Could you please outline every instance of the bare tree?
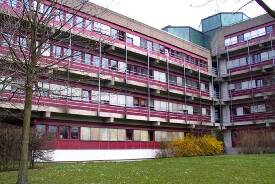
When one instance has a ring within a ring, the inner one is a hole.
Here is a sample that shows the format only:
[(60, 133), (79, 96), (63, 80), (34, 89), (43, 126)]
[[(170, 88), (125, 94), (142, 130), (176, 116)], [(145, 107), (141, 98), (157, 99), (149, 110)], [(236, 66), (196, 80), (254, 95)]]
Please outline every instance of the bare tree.
[[(1, 100), (7, 102), (13, 102), (13, 96), (22, 96), (24, 104), (21, 153), (17, 184), (24, 184), (28, 183), (27, 178), (30, 132), (30, 127), (32, 112), (32, 105), (33, 95), (41, 94), (41, 87), (36, 84), (44, 78), (53, 78), (56, 70), (68, 70), (70, 57), (77, 57), (78, 52), (72, 53), (71, 49), (67, 48), (67, 53), (61, 55), (56, 51), (55, 59), (47, 59), (51, 45), (60, 44), (73, 45), (71, 44), (84, 46), (86, 50), (98, 50), (99, 44), (88, 39), (85, 39), (78, 34), (80, 32), (76, 29), (79, 24), (83, 24), (83, 19), (73, 20), (73, 15), (82, 10), (89, 1), (79, 0), (80, 1), (64, 0), (46, 1), (36, 0), (32, 1), (26, 0), (19, 1), (11, 0), (7, 0), (8, 5), (1, 14), (0, 27), (1, 44), (5, 49), (1, 51), (0, 64), (0, 93), (9, 88), (12, 93), (2, 95)], [(90, 23), (84, 26), (91, 26), (91, 20)], [(95, 11), (98, 13), (103, 13), (105, 12)], [(52, 49), (58, 49), (57, 47)]]

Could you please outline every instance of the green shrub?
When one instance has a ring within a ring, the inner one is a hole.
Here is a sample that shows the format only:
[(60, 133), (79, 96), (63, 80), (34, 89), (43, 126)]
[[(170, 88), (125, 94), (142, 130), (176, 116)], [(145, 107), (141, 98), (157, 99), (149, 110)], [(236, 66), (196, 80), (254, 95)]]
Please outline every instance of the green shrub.
[(188, 135), (184, 138), (180, 138), (170, 142), (169, 147), (170, 148), (167, 148), (172, 150), (173, 156), (179, 157), (186, 156), (190, 156), (209, 155), (214, 155), (221, 154), (223, 151), (223, 144), (222, 142), (217, 140), (214, 136), (208, 135), (199, 136), (197, 137), (192, 135)]

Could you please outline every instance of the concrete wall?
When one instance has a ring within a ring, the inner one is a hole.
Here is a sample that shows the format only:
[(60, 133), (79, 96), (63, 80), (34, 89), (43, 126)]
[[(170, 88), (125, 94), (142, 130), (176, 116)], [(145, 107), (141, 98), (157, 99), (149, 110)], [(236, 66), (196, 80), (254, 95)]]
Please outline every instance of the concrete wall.
[(154, 149), (122, 149), (120, 150), (54, 150), (53, 153), (53, 161), (82, 161), (103, 160), (125, 160), (138, 159), (142, 159), (155, 158), (156, 155), (158, 150)]

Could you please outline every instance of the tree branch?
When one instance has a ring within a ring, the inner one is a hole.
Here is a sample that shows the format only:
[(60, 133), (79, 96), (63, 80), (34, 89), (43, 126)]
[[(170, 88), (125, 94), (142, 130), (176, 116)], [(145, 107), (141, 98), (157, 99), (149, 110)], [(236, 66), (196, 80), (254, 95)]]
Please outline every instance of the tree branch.
[(275, 11), (270, 8), (263, 0), (255, 0), (259, 6), (261, 6), (271, 17), (275, 19)]

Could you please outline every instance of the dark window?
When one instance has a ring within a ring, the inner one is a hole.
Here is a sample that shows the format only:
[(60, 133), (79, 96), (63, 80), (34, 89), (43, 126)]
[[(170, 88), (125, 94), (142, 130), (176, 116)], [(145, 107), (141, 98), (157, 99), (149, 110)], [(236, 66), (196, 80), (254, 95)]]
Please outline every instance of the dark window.
[(132, 65), (131, 64), (127, 64), (127, 72), (129, 75), (132, 71)]
[(147, 76), (147, 74), (148, 70), (144, 67), (141, 68), (141, 73), (143, 76)]
[(78, 139), (79, 137), (79, 128), (77, 127), (71, 127), (71, 139)]
[(118, 62), (115, 60), (111, 60), (110, 64), (110, 68), (113, 70), (117, 70), (118, 66)]
[(173, 75), (170, 75), (169, 78), (169, 83), (176, 85), (177, 83), (177, 77)]
[(68, 139), (68, 133), (69, 127), (65, 127), (63, 126), (59, 128), (59, 138), (62, 139)]
[(242, 34), (240, 35), (238, 35), (237, 38), (239, 43), (242, 42), (244, 42), (244, 35)]
[(250, 114), (251, 113), (250, 108), (250, 106), (244, 106), (244, 114)]
[(160, 46), (160, 53), (165, 54), (165, 47), (161, 45)]
[(126, 129), (126, 140), (129, 141), (133, 140), (133, 130), (129, 129)]
[(122, 31), (118, 31), (117, 35), (118, 35), (119, 40), (124, 41), (125, 41), (125, 39), (126, 33)]
[(271, 26), (267, 26), (266, 29), (266, 34), (269, 34), (273, 32), (273, 29), (272, 24)]
[(153, 78), (153, 70), (151, 69), (149, 69), (149, 74), (150, 78)]
[(154, 141), (154, 131), (152, 130), (148, 130), (149, 140), (150, 141)]
[(138, 72), (139, 68), (138, 66), (133, 66), (133, 71), (134, 75), (138, 75), (139, 71)]
[(48, 139), (52, 140), (55, 139), (56, 139), (57, 130), (57, 126), (48, 126)]

